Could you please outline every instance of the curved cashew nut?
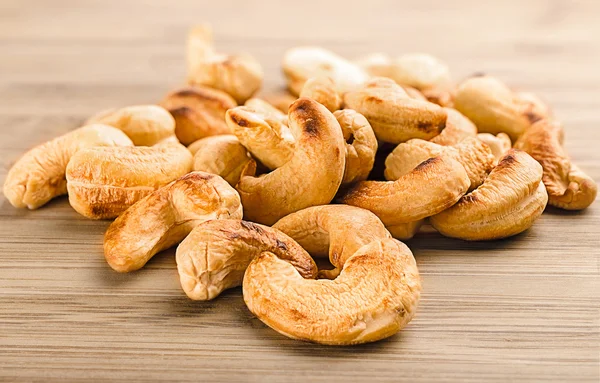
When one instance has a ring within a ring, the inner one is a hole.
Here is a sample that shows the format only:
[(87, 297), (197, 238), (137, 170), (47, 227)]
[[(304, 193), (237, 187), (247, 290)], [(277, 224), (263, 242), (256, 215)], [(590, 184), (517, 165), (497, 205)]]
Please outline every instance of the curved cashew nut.
[(267, 325), (282, 334), (291, 338), (333, 345), (355, 344), (375, 341), (394, 335), (410, 321), (415, 313), (420, 296), (421, 286), (417, 266), (410, 250), (403, 244), (393, 239), (380, 239), (363, 246), (343, 264), (341, 274), (333, 281), (304, 279), (293, 266), (270, 252), (264, 252), (254, 259), (247, 268), (243, 282), (244, 301), (252, 313)]
[(344, 104), (346, 108), (354, 109), (365, 116), (371, 125), (378, 139), (383, 141), (397, 144), (413, 138), (430, 139), (439, 134), (445, 127), (447, 115), (445, 111), (438, 105), (425, 101), (410, 98), (404, 90), (391, 79), (383, 78), (372, 78), (361, 89), (345, 93), (344, 98)]
[(292, 239), (278, 230), (265, 226), (245, 221), (224, 219), (208, 221), (197, 226), (178, 247), (176, 252), (177, 266), (180, 277), (181, 286), (188, 297), (194, 300), (210, 300), (215, 298), (224, 290), (241, 285), (245, 270), (252, 259), (264, 251), (270, 252), (293, 265), (303, 278), (315, 279), (317, 275), (317, 267), (310, 255)]
[(222, 135), (207, 137), (198, 141), (193, 144), (195, 151), (193, 169), (197, 171), (202, 171), (220, 176), (228, 182), (231, 186), (235, 186), (239, 181), (242, 176), (254, 176), (256, 172), (256, 163), (245, 148), (234, 135)]
[(188, 82), (193, 85), (203, 85), (224, 91), (233, 97), (239, 104), (250, 98), (260, 87), (263, 79), (263, 73), (260, 63), (253, 57), (247, 54), (227, 55), (215, 52), (212, 39), (212, 28), (206, 24), (192, 28), (189, 34), (187, 46), (188, 76)]
[(542, 167), (533, 158), (523, 151), (512, 149), (502, 159), (479, 188), (461, 198), (459, 202), (450, 208), (429, 218), (432, 226), (445, 236), (467, 240), (489, 240), (507, 237), (520, 233), (529, 228), (542, 213), (546, 205), (548, 197), (542, 181)]
[[(242, 177), (236, 187), (242, 200), (246, 219), (260, 223), (271, 225), (283, 216), (307, 207), (329, 203), (335, 195), (342, 181), (344, 170), (345, 144), (339, 124), (335, 118), (324, 106), (310, 99), (301, 98), (291, 106), (289, 116), (290, 129), (295, 138), (295, 150), (292, 158), (281, 167), (259, 177)], [(235, 108), (227, 112), (228, 120), (239, 126), (256, 126), (261, 122), (243, 109)]]
[(310, 98), (320, 103), (333, 113), (341, 108), (342, 104), (342, 100), (337, 88), (336, 84), (329, 76), (319, 76), (308, 79), (305, 83), (300, 93), (300, 97)]
[(3, 191), (8, 201), (15, 207), (22, 208), (37, 209), (52, 199), (56, 197), (67, 193), (67, 184), (65, 176), (67, 165), (72, 156), (78, 151), (84, 148), (98, 146), (133, 146), (132, 141), (121, 131), (113, 127), (98, 124), (94, 124), (74, 130), (34, 148), (25, 153), (10, 169), (5, 180)]
[(86, 121), (85, 125), (94, 124), (100, 124), (112, 126), (124, 132), (136, 146), (152, 146), (174, 135), (175, 131), (175, 122), (172, 116), (162, 107), (155, 105), (136, 105), (117, 109), (115, 108), (102, 111), (91, 117)]
[(445, 129), (439, 134), (429, 141), (440, 145), (454, 145), (458, 144), (465, 139), (471, 137), (476, 137), (477, 133), (477, 127), (470, 120), (455, 109), (445, 107), (444, 109), (447, 114), (447, 119)]
[(98, 147), (79, 150), (71, 159), (66, 170), (66, 178), (70, 204), (79, 214), (92, 219), (108, 219), (116, 217), (132, 205), (158, 188), (190, 172), (192, 168), (192, 155), (182, 144), (171, 144), (151, 147)]
[(568, 155), (562, 145), (564, 132), (560, 123), (541, 120), (530, 127), (515, 144), (515, 148), (524, 150), (543, 166), (543, 180), (549, 196), (549, 204), (567, 210), (578, 210), (585, 209), (594, 202), (597, 194), (597, 185), (592, 178), (583, 172), (576, 166), (572, 164)]
[(499, 160), (506, 155), (507, 152), (511, 149), (512, 145), (511, 139), (507, 134), (503, 133), (498, 133), (497, 135), (493, 135), (489, 133), (477, 133), (477, 138), (489, 146), (495, 158), (495, 166)]
[(128, 272), (140, 269), (156, 254), (181, 242), (197, 225), (208, 220), (225, 218), (234, 219), (242, 219), (242, 208), (238, 194), (228, 183), (218, 176), (202, 172), (192, 172), (153, 192), (129, 208), (110, 225), (104, 237), (104, 255), (109, 265), (115, 270), (121, 272)]
[(175, 134), (181, 143), (185, 145), (189, 145), (199, 139), (210, 136), (231, 133), (225, 121), (225, 114), (227, 110), (238, 105), (235, 100), (225, 92), (207, 87), (201, 86), (194, 86), (179, 89), (169, 93), (160, 103), (175, 119)]

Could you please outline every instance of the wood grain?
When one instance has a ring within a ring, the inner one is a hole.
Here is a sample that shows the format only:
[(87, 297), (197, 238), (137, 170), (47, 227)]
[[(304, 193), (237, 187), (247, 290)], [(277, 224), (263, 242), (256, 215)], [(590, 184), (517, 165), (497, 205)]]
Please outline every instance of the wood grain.
[[(180, 289), (172, 250), (158, 256), (139, 272), (124, 276), (111, 271), (102, 258), (102, 235), (109, 223), (88, 221), (74, 213), (64, 197), (35, 212), (14, 209), (2, 196), (0, 200), (0, 379), (26, 381), (118, 380), (291, 382), (372, 381), (562, 381), (600, 381), (600, 202), (581, 214), (549, 209), (530, 231), (504, 242), (466, 243), (428, 233), (410, 242), (422, 273), (424, 292), (418, 316), (403, 332), (388, 340), (359, 347), (329, 348), (289, 340), (267, 328), (247, 311), (238, 288), (209, 303), (190, 302)], [(266, 89), (283, 85), (278, 62), (286, 48), (301, 44), (319, 44), (350, 57), (381, 50), (396, 54), (414, 51), (431, 52), (447, 61), (458, 79), (478, 70), (495, 74), (513, 86), (537, 92), (553, 106), (556, 116), (566, 124), (567, 147), (575, 161), (598, 181), (600, 177), (599, 125), (600, 3), (596, 1), (383, 1), (206, 1), (41, 1), (3, 0), (0, 9), (0, 182), (4, 181), (8, 168), (26, 149), (74, 128), (92, 113), (108, 107), (155, 102), (184, 79), (184, 41), (188, 26), (205, 20), (214, 23), (218, 47), (226, 51), (250, 51), (261, 61), (267, 74)]]

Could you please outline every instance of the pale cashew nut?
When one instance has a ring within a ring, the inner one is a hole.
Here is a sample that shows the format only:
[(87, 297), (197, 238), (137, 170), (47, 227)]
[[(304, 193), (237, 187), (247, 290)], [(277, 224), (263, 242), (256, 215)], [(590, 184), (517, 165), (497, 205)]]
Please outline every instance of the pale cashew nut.
[(362, 114), (367, 118), (379, 140), (397, 144), (413, 138), (430, 139), (439, 134), (445, 128), (447, 113), (439, 106), (429, 102), (410, 98), (404, 90), (391, 79), (383, 78), (372, 78), (363, 87), (355, 91), (347, 92), (344, 96), (344, 104), (346, 108), (353, 109)]
[(450, 83), (450, 73), (447, 65), (435, 57), (427, 54), (417, 53), (403, 55), (392, 61), (392, 68), (390, 76), (395, 81), (400, 84), (411, 86), (420, 90), (443, 87)]
[[(339, 123), (335, 118), (324, 106), (310, 99), (301, 98), (291, 106), (289, 116), (289, 127), (295, 139), (295, 148), (292, 158), (281, 167), (259, 177), (242, 177), (236, 187), (242, 200), (246, 219), (260, 223), (270, 225), (285, 215), (310, 206), (328, 204), (334, 197), (341, 183), (344, 174), (345, 144)], [(228, 119), (240, 126), (256, 126), (261, 122), (252, 113), (234, 108), (228, 112)]]
[(489, 146), (495, 158), (495, 166), (499, 160), (506, 155), (507, 152), (511, 149), (512, 145), (511, 139), (507, 134), (503, 133), (498, 133), (497, 135), (493, 135), (489, 133), (477, 133), (477, 138)]
[(193, 300), (210, 300), (215, 298), (224, 290), (241, 285), (246, 268), (254, 257), (265, 251), (270, 252), (293, 265), (303, 278), (315, 279), (317, 275), (317, 267), (310, 255), (295, 241), (280, 231), (263, 225), (239, 220), (222, 219), (207, 221), (197, 226), (178, 247), (176, 253), (177, 266), (182, 288), (188, 297)]
[(107, 262), (115, 271), (128, 272), (140, 269), (156, 254), (179, 243), (198, 225), (208, 220), (217, 219), (242, 219), (242, 208), (238, 194), (222, 177), (202, 172), (192, 172), (153, 192), (129, 208), (110, 225), (104, 237), (104, 254)]
[(459, 143), (463, 140), (469, 137), (476, 137), (477, 133), (477, 127), (465, 116), (456, 110), (454, 109), (445, 107), (444, 109), (447, 114), (446, 126), (439, 135), (434, 137), (429, 141), (441, 145), (455, 145)]
[(487, 240), (498, 239), (512, 236), (527, 230), (542, 213), (546, 205), (548, 198), (542, 179), (542, 166), (525, 152), (512, 148), (500, 161), (480, 187), (463, 197), (455, 205), (444, 211), (429, 218), (431, 225), (445, 236), (467, 240)]
[(413, 255), (405, 245), (393, 239), (380, 239), (372, 242), (362, 247), (341, 265), (342, 271), (334, 281), (304, 279), (293, 266), (270, 252), (263, 252), (251, 262), (246, 271), (243, 282), (244, 301), (252, 313), (267, 325), (282, 334), (291, 338), (332, 345), (348, 345), (376, 341), (393, 335), (402, 329), (414, 316), (420, 296), (421, 286), (419, 273)]
[(182, 144), (170, 144), (150, 147), (97, 147), (80, 150), (71, 158), (66, 170), (66, 178), (70, 204), (79, 214), (92, 219), (109, 219), (114, 218), (138, 201), (162, 186), (190, 172), (192, 168), (192, 155)]
[(562, 144), (564, 135), (562, 127), (559, 123), (546, 120), (541, 120), (530, 127), (519, 139), (515, 144), (515, 148), (524, 150), (543, 166), (543, 180), (549, 196), (549, 204), (567, 210), (578, 210), (585, 209), (593, 203), (597, 195), (597, 185), (593, 179), (572, 163)]
[(235, 186), (239, 181), (242, 176), (255, 176), (257, 164), (252, 158), (247, 150), (234, 135), (221, 135), (215, 136), (207, 137), (198, 141), (193, 144), (195, 151), (193, 169), (197, 171), (201, 171), (218, 175), (227, 181), (231, 186)]
[(289, 90), (295, 95), (299, 95), (306, 81), (311, 78), (322, 75), (329, 76), (337, 85), (340, 92), (345, 92), (358, 86), (368, 79), (368, 74), (357, 65), (328, 50), (318, 47), (298, 47), (288, 50), (284, 55), (282, 65), (283, 71), (286, 77)]
[(14, 207), (21, 208), (37, 209), (52, 199), (56, 197), (67, 193), (67, 182), (65, 176), (67, 165), (73, 155), (83, 148), (98, 146), (133, 146), (132, 142), (125, 133), (113, 127), (99, 124), (93, 124), (69, 132), (59, 137), (38, 146), (25, 153), (12, 167), (8, 173), (4, 184), (3, 191), (6, 198)]
[(537, 95), (531, 92), (525, 92), (521, 91), (516, 93), (516, 97), (523, 102), (531, 104), (532, 108), (533, 114), (547, 118), (552, 117), (552, 111), (548, 104)]
[(210, 136), (231, 133), (225, 121), (225, 114), (227, 110), (238, 105), (235, 100), (225, 92), (207, 87), (201, 86), (194, 86), (179, 89), (169, 93), (160, 103), (171, 114), (175, 120), (175, 134), (181, 143), (185, 145), (189, 145), (199, 139)]
[(333, 113), (341, 108), (342, 104), (342, 99), (337, 89), (336, 83), (329, 76), (319, 76), (308, 79), (305, 83), (300, 93), (300, 97), (310, 98), (320, 103)]
[(356, 111), (349, 109), (335, 111), (334, 115), (341, 127), (343, 136), (346, 142), (346, 162), (342, 184), (347, 185), (361, 181), (366, 180), (373, 167), (378, 146), (377, 140), (372, 128), (365, 117)]
[(215, 52), (212, 39), (212, 28), (206, 24), (192, 28), (189, 34), (187, 46), (188, 78), (188, 82), (193, 85), (203, 85), (224, 91), (233, 97), (238, 103), (242, 103), (248, 99), (260, 88), (263, 78), (263, 72), (260, 63), (253, 57), (248, 54), (228, 55)]
[(116, 109), (110, 109), (102, 111), (91, 117), (87, 120), (85, 124), (102, 124), (112, 126), (124, 132), (136, 146), (152, 146), (174, 135), (175, 131), (175, 122), (172, 116), (162, 107), (155, 105), (137, 105)]
[(392, 60), (387, 54), (383, 53), (373, 53), (355, 60), (354, 59), (354, 63), (364, 70), (367, 73), (371, 76), (376, 77), (392, 77)]

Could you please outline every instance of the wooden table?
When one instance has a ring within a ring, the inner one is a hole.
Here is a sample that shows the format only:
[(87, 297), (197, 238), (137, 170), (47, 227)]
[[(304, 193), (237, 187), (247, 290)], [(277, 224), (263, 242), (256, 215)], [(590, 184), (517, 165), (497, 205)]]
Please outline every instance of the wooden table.
[[(247, 311), (238, 288), (209, 303), (188, 301), (179, 284), (172, 250), (158, 256), (139, 272), (124, 275), (113, 272), (103, 260), (101, 242), (108, 222), (93, 222), (76, 215), (64, 197), (37, 211), (17, 210), (0, 196), (0, 375), (1, 379), (52, 381), (76, 380), (295, 381), (580, 381), (599, 382), (600, 202), (580, 214), (549, 209), (530, 231), (509, 240), (487, 243), (465, 243), (429, 233), (409, 242), (422, 272), (423, 294), (418, 316), (404, 331), (388, 340), (359, 347), (330, 348), (286, 339), (268, 328)], [(457, 80), (477, 70), (495, 74), (511, 85), (536, 92), (552, 104), (557, 118), (566, 123), (567, 147), (575, 161), (598, 181), (600, 177), (600, 28), (598, 22), (600, 4), (596, 1), (506, 1), (502, 2), (448, 1), (341, 1), (305, 0), (295, 3), (280, 1), (131, 1), (3, 0), (0, 6), (0, 182), (4, 181), (9, 166), (27, 149), (78, 126), (90, 114), (108, 107), (155, 102), (184, 79), (184, 42), (189, 25), (207, 20), (214, 24), (218, 48), (229, 52), (248, 50), (265, 66), (267, 89), (283, 84), (278, 63), (285, 49), (300, 44), (319, 44), (352, 58), (376, 50), (396, 54), (415, 51), (431, 52), (449, 63)]]

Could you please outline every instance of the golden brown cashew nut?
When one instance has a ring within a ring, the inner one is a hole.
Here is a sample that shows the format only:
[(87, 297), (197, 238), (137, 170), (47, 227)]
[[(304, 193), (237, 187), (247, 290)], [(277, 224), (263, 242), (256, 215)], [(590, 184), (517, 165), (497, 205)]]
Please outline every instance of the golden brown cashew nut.
[[(269, 225), (288, 214), (310, 206), (326, 204), (333, 199), (342, 181), (344, 170), (345, 144), (339, 124), (335, 118), (324, 106), (310, 99), (301, 98), (291, 106), (289, 116), (290, 129), (295, 139), (295, 150), (292, 158), (281, 167), (259, 177), (242, 177), (236, 188), (240, 194), (244, 208), (244, 216), (249, 220)], [(252, 126), (260, 123), (251, 115), (236, 108), (228, 111), (228, 118), (240, 126)]]
[(429, 218), (431, 223), (442, 235), (467, 240), (491, 240), (512, 236), (527, 230), (542, 213), (546, 205), (548, 197), (542, 181), (542, 167), (533, 158), (523, 151), (512, 149), (502, 159), (479, 188), (461, 198), (459, 202), (450, 208)]
[(288, 89), (295, 95), (299, 95), (305, 82), (310, 78), (322, 75), (331, 77), (342, 93), (358, 86), (368, 79), (369, 76), (360, 67), (330, 51), (319, 47), (296, 47), (288, 50), (284, 55), (282, 65), (283, 71), (287, 79)]
[(446, 126), (439, 135), (434, 137), (429, 141), (441, 145), (455, 145), (459, 143), (463, 140), (469, 137), (476, 137), (477, 133), (477, 127), (470, 120), (455, 109), (445, 107), (444, 109), (447, 114)]
[(110, 225), (104, 237), (104, 255), (109, 265), (115, 270), (121, 272), (128, 272), (140, 269), (156, 254), (179, 243), (199, 224), (211, 219), (242, 219), (242, 208), (238, 194), (228, 183), (218, 176), (202, 172), (192, 172), (153, 192), (129, 208)]
[(312, 77), (306, 81), (300, 93), (300, 97), (310, 98), (320, 103), (333, 113), (341, 108), (342, 104), (341, 96), (338, 91), (336, 84), (331, 77), (320, 75), (322, 76)]
[(181, 286), (188, 297), (194, 300), (210, 300), (215, 298), (224, 290), (241, 285), (246, 268), (252, 259), (264, 251), (268, 251), (293, 265), (303, 278), (315, 279), (317, 275), (317, 267), (310, 255), (292, 239), (278, 230), (265, 226), (245, 221), (224, 219), (204, 222), (196, 227), (177, 248), (176, 257)]
[(399, 143), (415, 138), (430, 139), (437, 135), (444, 129), (446, 122), (446, 112), (439, 106), (428, 102), (410, 98), (404, 90), (392, 80), (387, 78), (372, 78), (362, 88), (355, 91), (347, 92), (344, 96), (344, 103), (346, 108), (354, 109), (365, 116), (371, 125), (378, 139), (386, 142)]
[(265, 115), (269, 115), (273, 118), (275, 118), (283, 124), (287, 126), (288, 122), (287, 117), (287, 113), (288, 112), (284, 113), (280, 110), (266, 101), (262, 99), (258, 98), (251, 98), (245, 102), (244, 106), (251, 108), (260, 113)]
[(376, 341), (393, 335), (405, 326), (414, 316), (420, 296), (421, 287), (419, 273), (412, 253), (404, 244), (393, 239), (383, 239), (374, 241), (362, 247), (343, 264), (341, 274), (333, 281), (304, 279), (293, 266), (270, 252), (264, 252), (250, 263), (244, 276), (243, 287), (244, 300), (251, 312), (267, 325), (282, 334), (291, 338), (332, 345), (346, 345)]
[(514, 141), (533, 123), (545, 116), (539, 114), (539, 109), (535, 104), (520, 97), (509, 89), (506, 85), (495, 78), (487, 76), (469, 78), (457, 87), (454, 103), (455, 108), (475, 123), (480, 132), (496, 134), (504, 132)]
[(576, 166), (572, 164), (570, 159), (562, 145), (564, 133), (562, 127), (559, 123), (546, 120), (541, 120), (530, 127), (519, 139), (515, 144), (515, 148), (524, 150), (543, 166), (543, 180), (549, 196), (549, 204), (567, 210), (578, 210), (585, 209), (594, 202), (597, 194), (597, 185), (592, 178), (585, 174)]
[(91, 117), (86, 121), (86, 125), (91, 124), (102, 124), (112, 126), (124, 132), (132, 141), (135, 146), (152, 146), (172, 136), (175, 131), (175, 122), (173, 118), (166, 110), (159, 106), (155, 105), (137, 105), (116, 109), (110, 109), (102, 111)]
[(445, 155), (425, 160), (411, 171), (395, 181), (364, 181), (357, 184), (342, 198), (342, 202), (349, 205), (361, 207), (371, 211), (377, 215), (387, 227), (414, 222), (443, 211), (458, 201), (467, 191), (470, 185), (469, 177), (463, 166), (449, 156)]
[(497, 135), (493, 135), (489, 133), (477, 133), (477, 138), (489, 146), (495, 158), (495, 164), (511, 149), (512, 145), (510, 138), (507, 134), (503, 133), (498, 133)]
[(67, 165), (72, 156), (83, 148), (98, 146), (133, 146), (132, 141), (121, 131), (113, 127), (99, 124), (93, 124), (69, 132), (59, 137), (38, 146), (25, 153), (10, 169), (5, 180), (3, 191), (6, 198), (14, 207), (22, 208), (37, 209), (52, 199), (56, 197), (67, 193), (67, 182), (65, 176)]
[(235, 186), (239, 181), (242, 176), (254, 176), (256, 171), (256, 163), (252, 158), (246, 149), (234, 135), (222, 135), (207, 137), (193, 143), (195, 152), (193, 170), (200, 171), (218, 175), (227, 181), (231, 186)]
[(227, 110), (238, 105), (235, 100), (225, 92), (207, 87), (201, 86), (195, 86), (179, 89), (169, 93), (160, 103), (171, 114), (175, 120), (175, 133), (180, 142), (185, 145), (188, 145), (199, 139), (210, 136), (231, 133), (225, 122), (225, 114)]
[(238, 103), (242, 103), (248, 99), (260, 88), (263, 78), (263, 72), (260, 64), (255, 58), (248, 54), (228, 55), (215, 52), (213, 45), (212, 30), (209, 25), (200, 25), (191, 29), (188, 39), (187, 48), (188, 76), (188, 82), (193, 85), (203, 85), (223, 91), (232, 96)]
[(342, 184), (347, 185), (361, 181), (366, 180), (373, 167), (378, 146), (377, 140), (371, 126), (363, 115), (351, 109), (345, 109), (334, 112), (334, 114), (342, 130), (343, 136), (346, 142), (346, 162)]
[(192, 155), (181, 143), (149, 147), (98, 147), (79, 150), (71, 159), (66, 170), (66, 178), (70, 204), (79, 214), (92, 219), (108, 219), (116, 217), (132, 205), (158, 188), (190, 172), (192, 168)]

